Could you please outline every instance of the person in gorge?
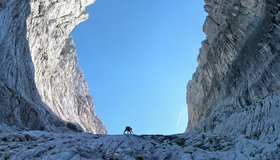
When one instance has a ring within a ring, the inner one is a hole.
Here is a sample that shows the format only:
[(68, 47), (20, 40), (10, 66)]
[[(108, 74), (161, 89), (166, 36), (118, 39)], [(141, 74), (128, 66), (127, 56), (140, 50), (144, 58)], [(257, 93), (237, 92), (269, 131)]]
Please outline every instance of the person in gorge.
[(123, 134), (133, 134), (132, 128), (130, 126), (126, 126), (125, 130), (124, 130)]

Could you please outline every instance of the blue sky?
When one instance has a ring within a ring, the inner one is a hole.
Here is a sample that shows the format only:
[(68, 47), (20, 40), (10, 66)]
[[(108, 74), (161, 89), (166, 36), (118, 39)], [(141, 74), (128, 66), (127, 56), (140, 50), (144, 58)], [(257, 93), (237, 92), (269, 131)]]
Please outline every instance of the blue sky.
[(187, 0), (177, 0), (173, 1), (161, 0), (97, 0), (94, 4), (87, 8), (90, 18), (86, 21), (77, 26), (71, 34), (75, 42), (77, 49), (79, 65), (83, 71), (95, 103), (95, 111), (98, 116), (103, 122), (110, 134), (122, 134), (126, 125), (130, 125), (136, 134), (171, 134), (184, 132), (187, 124), (186, 86), (195, 70), (197, 63), (196, 59), (201, 45), (201, 41), (205, 38), (202, 27), (206, 15), (203, 9), (204, 1), (200, 0), (191, 1)]

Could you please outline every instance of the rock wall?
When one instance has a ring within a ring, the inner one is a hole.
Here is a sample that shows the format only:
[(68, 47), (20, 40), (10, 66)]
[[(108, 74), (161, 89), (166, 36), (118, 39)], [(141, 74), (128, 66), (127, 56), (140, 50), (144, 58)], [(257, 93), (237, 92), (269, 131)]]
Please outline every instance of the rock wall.
[(63, 122), (56, 117), (46, 106), (41, 100), (40, 96), (36, 87), (34, 79), (34, 66), (31, 58), (30, 49), (28, 45), (26, 20), (30, 13), (30, 6), (27, 1), (3, 0), (0, 3), (0, 43), (1, 55), (0, 64), (1, 68), (0, 73), (0, 131), (10, 131), (27, 129), (48, 130), (52, 130), (63, 126)]
[(93, 0), (25, 0), (21, 1), (13, 0), (0, 0), (0, 45), (2, 58), (0, 60), (1, 69), (0, 74), (0, 109), (0, 131), (7, 131), (27, 129), (54, 130), (64, 130), (67, 123), (76, 124), (77, 127), (89, 132), (96, 133), (106, 133), (106, 130), (93, 111), (93, 101), (90, 95), (82, 73), (77, 67), (77, 60), (75, 48), (73, 42), (69, 36), (72, 29), (80, 22), (86, 19), (88, 15), (85, 11), (85, 7), (93, 2)]
[(43, 101), (61, 118), (81, 126), (86, 131), (96, 133), (107, 133), (101, 122), (93, 112), (93, 101), (90, 95), (82, 73), (77, 67), (77, 60), (75, 48), (73, 42), (69, 36), (70, 33), (75, 26), (82, 21), (87, 19), (88, 15), (85, 11), (85, 7), (93, 2), (93, 0), (81, 0), (77, 1), (71, 0), (64, 0), (62, 1), (54, 0), (42, 1), (31, 1), (31, 8), (32, 11), (28, 19), (28, 38), (32, 57), (35, 67), (35, 81), (38, 89)]
[(280, 0), (205, 0), (205, 10), (208, 14), (203, 28), (208, 38), (203, 41), (198, 58), (199, 65), (187, 87), (187, 100), (189, 112), (189, 119), (188, 130), (207, 132), (212, 132), (216, 134), (229, 135), (243, 134), (249, 137), (256, 138), (267, 138), (271, 140), (275, 139), (280, 131), (279, 119), (280, 110), (279, 106), (280, 98), (280, 27)]

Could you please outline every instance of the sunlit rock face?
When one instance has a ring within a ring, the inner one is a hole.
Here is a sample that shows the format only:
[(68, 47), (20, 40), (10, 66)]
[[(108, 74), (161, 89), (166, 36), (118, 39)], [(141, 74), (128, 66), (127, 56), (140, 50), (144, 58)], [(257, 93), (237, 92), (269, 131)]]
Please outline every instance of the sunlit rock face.
[(27, 1), (7, 0), (0, 0), (0, 51), (1, 55), (0, 62), (1, 69), (0, 70), (0, 132), (7, 131), (11, 131), (28, 129), (45, 130), (56, 130), (61, 127), (63, 128), (64, 126), (63, 122), (48, 110), (48, 107), (42, 102), (34, 80), (34, 67), (32, 62), (28, 40), (26, 39), (27, 35), (27, 30), (26, 20), (30, 13), (30, 6)]
[(187, 87), (187, 99), (189, 111), (189, 119), (188, 130), (194, 130), (218, 134), (227, 135), (243, 134), (252, 138), (267, 138), (271, 140), (275, 139), (280, 132), (280, 87), (280, 24), (280, 2), (276, 0), (205, 0), (206, 4), (205, 9), (208, 14), (203, 28), (207, 38), (202, 43), (198, 59), (199, 65)]
[(85, 7), (93, 2), (93, 0), (81, 0), (77, 1), (71, 0), (51, 0), (47, 1), (43, 0), (31, 1), (31, 13), (27, 21), (28, 31), (28, 39), (32, 57), (35, 67), (35, 81), (38, 89), (43, 101), (50, 107), (52, 111), (65, 121), (69, 121), (77, 125), (79, 125), (86, 131), (96, 133), (106, 133), (106, 131), (102, 124), (93, 111), (93, 101), (83, 77), (82, 72), (77, 67), (77, 58), (74, 44), (69, 35), (72, 30), (77, 24), (86, 19), (87, 19), (88, 15), (85, 11)]
[(80, 22), (86, 19), (88, 15), (84, 11), (86, 6), (94, 2), (91, 0), (84, 0), (80, 1), (70, 0), (25, 0), (21, 1), (15, 0), (0, 0), (0, 40), (1, 56), (0, 63), (1, 67), (0, 74), (0, 131), (28, 130), (32, 129), (41, 130), (67, 130), (66, 124), (69, 122), (76, 125), (78, 129), (94, 133), (106, 133), (106, 130), (93, 111), (93, 101), (90, 95), (82, 73), (76, 66), (77, 62), (75, 47), (69, 35), (72, 29)]

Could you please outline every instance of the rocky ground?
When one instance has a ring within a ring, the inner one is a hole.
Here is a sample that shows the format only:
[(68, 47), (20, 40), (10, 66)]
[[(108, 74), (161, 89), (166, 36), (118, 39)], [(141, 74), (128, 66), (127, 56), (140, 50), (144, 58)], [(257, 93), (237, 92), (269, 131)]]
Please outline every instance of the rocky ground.
[(26, 132), (4, 133), (0, 133), (0, 159), (28, 160), (33, 159), (42, 159), (46, 160), (51, 159), (69, 160), (92, 159), (98, 160), (101, 159), (115, 160), (119, 159), (130, 160), (152, 160), (185, 159), (183, 160), (192, 159), (196, 160), (211, 159), (236, 159), (240, 160), (245, 159), (280, 159), (280, 139), (272, 143), (266, 143), (258, 140), (248, 139), (244, 136), (240, 136), (235, 138), (221, 137), (205, 134), (182, 134), (165, 136), (163, 135), (96, 135), (84, 133), (55, 133), (39, 131), (24, 131)]
[[(208, 14), (203, 28), (207, 38), (203, 41), (198, 58), (199, 67), (188, 85), (189, 129), (192, 133), (165, 136), (161, 135), (99, 135), (77, 132), (70, 132), (68, 128), (76, 130), (81, 128), (88, 132), (97, 133), (106, 133), (106, 129), (94, 113), (94, 104), (84, 80), (82, 72), (78, 69), (74, 44), (69, 35), (73, 28), (80, 22), (86, 19), (85, 7), (91, 4), (94, 0), (33, 0), (29, 1), (9, 0), (0, 0), (0, 46), (1, 52), (0, 67), (0, 160), (10, 159), (15, 160), (52, 159), (67, 160), (91, 159), (152, 160), (186, 160), (190, 159), (201, 160), (234, 159), (241, 160), (245, 159), (268, 160), (280, 159), (280, 121), (279, 117), (280, 91), (280, 37), (280, 0), (205, 0), (205, 9)], [(43, 131), (20, 131), (22, 130), (45, 130)]]

